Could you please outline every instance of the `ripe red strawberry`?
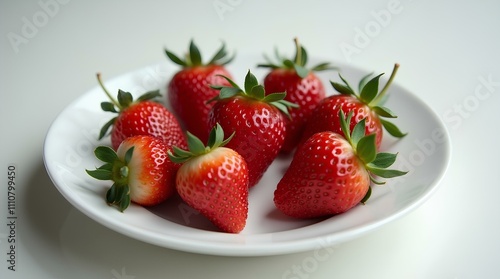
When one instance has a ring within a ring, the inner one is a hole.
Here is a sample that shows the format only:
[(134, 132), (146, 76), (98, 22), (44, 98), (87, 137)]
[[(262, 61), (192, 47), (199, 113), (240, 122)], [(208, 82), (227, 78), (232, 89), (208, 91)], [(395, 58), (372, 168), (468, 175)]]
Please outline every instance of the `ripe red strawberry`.
[(106, 200), (108, 204), (117, 206), (119, 210), (123, 212), (129, 205), (131, 201), (140, 205), (147, 206), (157, 205), (172, 196), (175, 192), (175, 178), (179, 165), (172, 162), (168, 157), (167, 152), (168, 148), (160, 138), (147, 135), (139, 135), (126, 138), (121, 144), (116, 152), (108, 146), (100, 146), (96, 148), (94, 153), (96, 157), (106, 163), (95, 170), (87, 170), (88, 175), (100, 180), (111, 180), (115, 182), (106, 193)]
[(277, 208), (285, 214), (297, 218), (309, 218), (332, 215), (342, 213), (367, 200), (371, 194), (370, 181), (379, 184), (385, 183), (376, 181), (374, 176), (387, 178), (404, 175), (406, 172), (386, 168), (392, 165), (396, 159), (397, 154), (385, 153), (377, 153), (375, 145), (375, 133), (365, 136), (364, 131), (365, 120), (358, 121), (351, 134), (349, 127), (349, 123), (353, 114), (352, 111), (345, 120), (344, 112), (340, 109), (338, 114), (344, 136), (330, 131), (316, 133), (298, 148), (290, 166), (278, 184), (274, 194), (274, 201)]
[(311, 115), (302, 136), (302, 142), (307, 139), (315, 133), (323, 131), (331, 131), (342, 134), (338, 112), (341, 109), (348, 113), (353, 111), (353, 116), (350, 125), (351, 130), (359, 122), (364, 118), (366, 123), (365, 134), (376, 134), (376, 145), (378, 150), (381, 144), (383, 135), (383, 126), (392, 136), (401, 137), (407, 135), (399, 130), (394, 124), (382, 118), (395, 118), (397, 117), (392, 111), (385, 107), (381, 106), (385, 99), (387, 91), (400, 65), (396, 64), (390, 78), (380, 93), (378, 93), (379, 79), (383, 74), (381, 74), (369, 80), (371, 74), (364, 77), (359, 83), (359, 94), (357, 94), (343, 77), (339, 75), (344, 84), (336, 83), (332, 81), (331, 84), (340, 94), (329, 96), (321, 101)]
[(212, 104), (207, 103), (208, 100), (218, 95), (218, 91), (209, 87), (212, 84), (230, 85), (219, 75), (231, 76), (225, 67), (234, 57), (228, 57), (224, 44), (212, 58), (208, 63), (204, 64), (199, 50), (192, 40), (189, 49), (189, 55), (183, 60), (171, 52), (165, 49), (166, 54), (170, 60), (183, 68), (173, 76), (168, 85), (167, 90), (167, 96), (174, 112), (179, 118), (185, 129), (189, 131), (198, 137), (204, 142), (206, 142), (211, 127), (207, 125), (208, 114)]
[(177, 172), (176, 183), (176, 189), (182, 199), (190, 206), (198, 211), (224, 232), (237, 233), (244, 229), (248, 213), (248, 172), (247, 165), (243, 157), (233, 150), (224, 146), (231, 140), (232, 135), (224, 141), (224, 132), (221, 126), (217, 125), (210, 133), (207, 148), (199, 138), (188, 132), (188, 151), (174, 147), (172, 152), (168, 153), (172, 161), (183, 164)]
[(295, 39), (296, 49), (294, 60), (282, 58), (277, 52), (276, 55), (279, 63), (275, 64), (266, 57), (268, 63), (257, 65), (260, 67), (265, 67), (273, 69), (265, 76), (264, 83), (264, 88), (270, 92), (287, 92), (285, 100), (295, 103), (300, 107), (290, 109), (289, 112), (291, 117), (286, 120), (286, 133), (285, 142), (282, 149), (283, 153), (289, 153), (297, 146), (300, 140), (305, 124), (316, 106), (326, 95), (324, 86), (322, 81), (315, 75), (314, 71), (320, 71), (334, 68), (329, 65), (331, 63), (322, 63), (315, 66), (310, 69), (306, 69), (307, 58), (308, 58), (306, 50), (300, 45), (297, 39)]
[(274, 93), (266, 95), (263, 85), (259, 85), (256, 78), (249, 70), (245, 78), (244, 90), (227, 77), (223, 77), (233, 86), (211, 86), (221, 91), (218, 97), (212, 99), (217, 101), (214, 105), (209, 115), (209, 125), (214, 125), (218, 122), (226, 132), (236, 133), (233, 139), (226, 147), (232, 148), (244, 157), (249, 167), (249, 186), (251, 187), (257, 184), (269, 166), (277, 156), (284, 142), (286, 129), (285, 120), (287, 113), (289, 107), (295, 107), (296, 105), (284, 100), (286, 93)]
[(149, 135), (161, 138), (167, 146), (177, 145), (180, 146), (186, 146), (186, 141), (185, 136), (176, 117), (161, 104), (152, 100), (160, 96), (159, 91), (151, 91), (144, 94), (134, 101), (131, 93), (120, 90), (118, 92), (117, 100), (115, 100), (104, 86), (99, 73), (97, 75), (99, 83), (111, 102), (101, 102), (101, 108), (105, 111), (118, 113), (118, 116), (114, 117), (103, 126), (100, 132), (99, 139), (101, 139), (107, 134), (110, 127), (112, 126), (111, 133), (111, 141), (112, 147), (116, 150), (123, 140), (129, 137), (137, 135)]

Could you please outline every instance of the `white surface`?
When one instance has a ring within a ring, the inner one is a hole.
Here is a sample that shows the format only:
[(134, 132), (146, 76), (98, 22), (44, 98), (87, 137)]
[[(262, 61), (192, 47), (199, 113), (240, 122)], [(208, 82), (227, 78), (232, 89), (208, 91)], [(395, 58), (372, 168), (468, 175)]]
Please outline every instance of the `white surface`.
[[(499, 118), (500, 66), (499, 1), (362, 1), (316, 1), (314, 5), (299, 1), (247, 1), (243, 0), (175, 1), (69, 1), (46, 8), (39, 3), (56, 3), (48, 0), (35, 1), (2, 1), (0, 5), (1, 55), (0, 108), (2, 139), (0, 205), (3, 223), (7, 223), (7, 166), (16, 165), (16, 273), (8, 270), (9, 229), (7, 225), (0, 226), (0, 252), (4, 255), (0, 269), (1, 278), (363, 278), (495, 278), (500, 272), (497, 262), (500, 256), (499, 189), (497, 130), (488, 130)], [(333, 247), (321, 246), (311, 251), (279, 256), (240, 258), (197, 255), (163, 248), (137, 241), (108, 229), (85, 216), (67, 202), (52, 184), (43, 166), (42, 153), (43, 140), (50, 124), (67, 105), (95, 85), (95, 72), (100, 70), (107, 79), (164, 60), (162, 48), (166, 46), (179, 54), (186, 49), (189, 39), (193, 37), (209, 56), (218, 48), (221, 38), (240, 53), (271, 52), (275, 46), (290, 54), (293, 50), (292, 39), (298, 35), (310, 54), (353, 65), (369, 71), (389, 71), (395, 61), (402, 65), (397, 78), (398, 84), (415, 93), (439, 115), (450, 132), (453, 148), (452, 163), (439, 189), (428, 201), (412, 213), (369, 234)], [(350, 55), (341, 49), (349, 47), (356, 52)], [(215, 9), (226, 3), (226, 11)], [(19, 44), (11, 43), (14, 37), (18, 39)]]
[[(398, 108), (399, 116), (395, 123), (407, 131), (412, 130), (402, 141), (386, 135), (382, 144), (383, 152), (398, 153), (399, 160), (392, 167), (410, 172), (403, 177), (390, 180), (382, 187), (375, 187), (367, 205), (357, 207), (344, 214), (328, 218), (299, 220), (287, 217), (276, 209), (273, 202), (273, 194), (292, 156), (279, 156), (269, 168), (265, 175), (249, 193), (249, 214), (246, 226), (240, 234), (228, 234), (222, 233), (178, 198), (172, 198), (156, 207), (146, 208), (133, 204), (123, 213), (104, 203), (104, 194), (110, 186), (110, 182), (101, 183), (88, 176), (83, 169), (91, 169), (99, 165), (92, 151), (99, 145), (110, 145), (109, 137), (101, 141), (97, 140), (98, 128), (112, 116), (100, 109), (100, 102), (107, 99), (100, 87), (96, 86), (66, 107), (51, 125), (44, 143), (44, 161), (50, 177), (63, 196), (86, 215), (107, 227), (133, 238), (157, 245), (178, 250), (213, 255), (236, 256), (259, 256), (283, 254), (313, 250), (321, 244), (331, 246), (341, 243), (367, 233), (402, 216), (422, 204), (435, 191), (450, 162), (451, 149), (450, 140), (443, 123), (431, 110), (414, 95), (393, 83), (388, 93), (387, 107)], [(141, 82), (155, 73), (165, 73), (152, 88), (142, 88), (137, 92), (132, 92), (136, 98), (145, 91), (153, 90), (159, 86), (165, 88), (176, 68), (165, 63), (160, 63), (127, 73), (105, 83), (108, 88), (128, 90), (142, 87)], [(257, 55), (247, 55), (236, 60), (228, 70), (241, 76), (261, 58)], [(344, 65), (340, 65), (344, 79), (357, 81), (369, 73)], [(326, 85), (330, 79), (339, 82), (338, 77), (332, 77), (332, 73), (321, 73), (321, 77)], [(77, 161), (74, 150), (87, 151), (79, 153)]]

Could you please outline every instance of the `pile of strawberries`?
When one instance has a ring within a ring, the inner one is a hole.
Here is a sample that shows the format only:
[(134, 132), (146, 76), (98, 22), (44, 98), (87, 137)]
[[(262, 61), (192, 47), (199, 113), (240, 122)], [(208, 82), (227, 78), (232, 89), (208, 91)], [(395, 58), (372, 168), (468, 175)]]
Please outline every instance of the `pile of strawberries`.
[(392, 111), (381, 105), (386, 99), (386, 94), (398, 68), (397, 63), (386, 85), (379, 91), (379, 80), (382, 75), (367, 75), (359, 82), (357, 91), (339, 74), (343, 83), (330, 82), (338, 94), (326, 97), (323, 82), (315, 75), (315, 71), (336, 69), (326, 62), (307, 69), (307, 53), (295, 38), (296, 54), (291, 60), (276, 53), (276, 63), (265, 57), (266, 63), (257, 66), (270, 69), (261, 85), (256, 77), (248, 70), (241, 88), (224, 66), (232, 60), (223, 45), (208, 63), (203, 63), (199, 48), (191, 41), (185, 60), (165, 49), (170, 60), (183, 67), (168, 82), (166, 99), (174, 111), (169, 111), (157, 98), (161, 97), (158, 91), (148, 92), (134, 100), (131, 93), (119, 90), (116, 100), (107, 90), (98, 73), (98, 81), (110, 101), (101, 103), (102, 110), (118, 114), (101, 129), (100, 138), (111, 135), (111, 146), (98, 146), (94, 153), (104, 164), (94, 170), (87, 170), (88, 174), (97, 179), (114, 181), (105, 198), (107, 203), (123, 211), (133, 202), (143, 206), (154, 206), (177, 194), (190, 206), (197, 210), (224, 232), (237, 233), (243, 230), (247, 220), (249, 191), (257, 184), (279, 153), (294, 154), (290, 165), (276, 187), (274, 194), (274, 202), (277, 208), (286, 215), (298, 218), (309, 218), (339, 214), (367, 201), (371, 192), (371, 184), (384, 184), (380, 179), (404, 175), (403, 171), (388, 169), (396, 160), (396, 154), (379, 152), (384, 129), (396, 138), (406, 135), (386, 119), (397, 117)]

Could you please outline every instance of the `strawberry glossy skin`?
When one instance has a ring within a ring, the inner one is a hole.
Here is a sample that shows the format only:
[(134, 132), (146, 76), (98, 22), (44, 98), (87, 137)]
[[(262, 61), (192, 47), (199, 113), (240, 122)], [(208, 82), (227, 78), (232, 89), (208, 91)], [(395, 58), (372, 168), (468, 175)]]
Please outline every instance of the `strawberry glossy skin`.
[(294, 69), (287, 69), (279, 68), (271, 71), (264, 79), (264, 86), (268, 92), (287, 92), (285, 99), (300, 106), (297, 108), (293, 108), (289, 109), (290, 119), (286, 118), (286, 136), (282, 150), (285, 154), (291, 152), (298, 144), (308, 119), (319, 102), (325, 98), (325, 89), (321, 81), (312, 71), (304, 78), (299, 77)]
[(360, 203), (370, 187), (370, 178), (368, 172), (356, 156), (350, 144), (339, 134), (330, 132), (321, 132), (314, 135), (298, 148), (290, 166), (280, 181), (274, 194), (274, 202), (278, 209), (285, 214), (297, 218), (308, 218), (325, 216), (343, 213)]
[(208, 138), (208, 131), (212, 128), (207, 125), (209, 112), (214, 103), (207, 103), (207, 101), (218, 95), (219, 91), (208, 87), (213, 84), (230, 85), (227, 81), (219, 75), (231, 76), (224, 66), (218, 65), (208, 65), (206, 66), (196, 66), (185, 68), (176, 73), (171, 80), (168, 86), (168, 99), (175, 113), (183, 124), (185, 129), (189, 131), (198, 137), (205, 143)]
[(132, 158), (128, 165), (129, 170), (128, 183), (130, 190), (130, 197), (131, 201), (144, 206), (151, 206), (156, 205), (164, 201), (170, 197), (175, 193), (175, 181), (176, 175), (179, 165), (172, 162), (167, 155), (167, 147), (161, 139), (155, 137), (144, 135), (140, 135), (126, 138), (119, 147), (117, 151), (118, 158), (124, 158), (126, 151), (133, 147), (134, 149)]
[(318, 132), (327, 131), (331, 131), (342, 135), (338, 113), (341, 108), (346, 114), (352, 111), (353, 115), (350, 125), (351, 131), (357, 123), (366, 117), (365, 132), (366, 135), (376, 133), (376, 144), (377, 150), (379, 149), (382, 141), (383, 133), (383, 128), (380, 119), (377, 114), (372, 111), (369, 107), (352, 96), (344, 95), (334, 95), (324, 98), (318, 105), (313, 112), (306, 125), (306, 127), (303, 133), (301, 142), (306, 141), (309, 137)]
[(165, 108), (162, 104), (151, 101), (144, 101), (132, 105), (120, 112), (119, 116), (114, 123), (111, 134), (111, 139), (112, 147), (116, 150), (123, 140), (129, 137), (137, 135), (149, 135), (161, 138), (167, 146), (186, 146), (186, 141), (185, 136), (176, 117)]
[(285, 125), (285, 116), (275, 107), (269, 104), (254, 100), (244, 98), (239, 96), (227, 99), (223, 99), (216, 102), (209, 115), (209, 125), (213, 126), (218, 122), (227, 133), (235, 133), (234, 138), (225, 146), (235, 150), (242, 155), (248, 165), (249, 173), (249, 187), (252, 187), (259, 182), (265, 172), (276, 157), (281, 149), (285, 139), (286, 126)]
[(239, 233), (245, 226), (248, 213), (248, 172), (247, 165), (243, 157), (233, 150), (225, 147), (219, 147), (211, 152), (192, 159), (183, 164), (180, 168), (177, 174), (176, 183), (177, 191), (183, 200), (190, 206), (197, 210), (223, 231), (231, 233)]

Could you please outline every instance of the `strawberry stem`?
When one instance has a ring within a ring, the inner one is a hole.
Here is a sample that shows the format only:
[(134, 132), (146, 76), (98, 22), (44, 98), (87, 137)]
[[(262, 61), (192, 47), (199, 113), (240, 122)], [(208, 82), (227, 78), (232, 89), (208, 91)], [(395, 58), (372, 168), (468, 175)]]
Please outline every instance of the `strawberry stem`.
[(389, 79), (382, 90), (381, 91), (377, 96), (377, 97), (370, 102), (370, 106), (375, 106), (382, 100), (389, 88), (392, 82), (395, 77), (400, 65), (397, 62), (394, 66), (393, 70)]
[(296, 55), (295, 60), (295, 64), (300, 65), (302, 64), (300, 64), (302, 60), (301, 53), (302, 55), (301, 47), (299, 41), (297, 37), (295, 37), (294, 40), (296, 47), (297, 54)]
[(103, 83), (101, 77), (101, 73), (97, 73), (97, 79), (101, 87), (110, 100), (114, 105), (118, 107), (119, 110), (122, 110), (122, 106), (119, 104), (117, 100), (112, 97), (112, 96), (106, 88)]
[(121, 177), (128, 177), (129, 173), (129, 169), (128, 166), (124, 166), (120, 168), (120, 173)]

